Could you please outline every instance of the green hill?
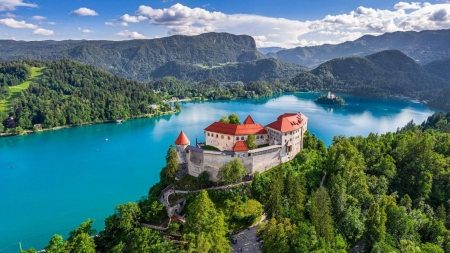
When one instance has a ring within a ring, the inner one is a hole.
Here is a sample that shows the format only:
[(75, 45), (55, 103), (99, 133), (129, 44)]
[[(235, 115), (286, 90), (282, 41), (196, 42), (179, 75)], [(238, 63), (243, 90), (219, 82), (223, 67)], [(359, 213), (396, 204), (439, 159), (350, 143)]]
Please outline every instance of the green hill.
[(450, 82), (450, 58), (446, 58), (448, 59), (439, 60), (431, 62), (430, 63), (423, 66), (427, 71), (441, 78)]
[(305, 71), (307, 68), (299, 65), (288, 63), (273, 59), (262, 59), (260, 60), (250, 61), (239, 63), (232, 63), (208, 67), (172, 61), (162, 66), (153, 72), (153, 77), (158, 78), (162, 78), (168, 76), (173, 76), (179, 79), (190, 81), (195, 81), (213, 78), (223, 82), (233, 82), (237, 81), (248, 82), (258, 80), (266, 80), (270, 81), (278, 79), (283, 80), (288, 80), (298, 74)]
[(291, 84), (301, 90), (317, 91), (319, 90), (350, 93), (368, 96), (374, 96), (383, 97), (397, 95), (426, 99), (432, 97), (432, 92), (448, 86), (447, 82), (429, 73), (409, 57), (397, 50), (387, 50), (364, 57), (337, 58), (322, 64), (309, 72), (303, 73), (298, 75), (291, 80)]
[[(144, 84), (122, 78), (95, 67), (68, 60), (62, 60), (51, 62), (34, 61), (16, 62), (11, 62), (10, 65), (26, 65), (28, 69), (37, 66), (41, 71), (41, 75), (22, 84), (9, 86), (9, 89), (23, 88), (20, 94), (10, 99), (8, 108), (0, 113), (0, 121), (6, 127), (5, 131), (19, 126), (24, 129), (31, 129), (34, 124), (42, 124), (43, 128), (48, 128), (69, 125), (78, 125), (116, 120), (117, 117), (126, 118), (138, 117), (150, 113), (169, 111), (171, 108), (167, 103), (163, 103), (161, 97)], [(151, 109), (152, 104), (160, 105), (158, 110)], [(19, 87), (24, 84), (30, 87)]]
[(22, 41), (0, 40), (0, 61), (20, 60), (24, 59), (47, 60), (69, 59), (92, 65), (126, 78), (141, 81), (148, 81), (153, 79), (153, 71), (172, 61), (181, 62), (185, 64), (198, 64), (206, 66), (211, 66), (234, 62), (246, 62), (266, 58), (263, 54), (257, 51), (255, 41), (251, 36), (243, 35), (234, 35), (226, 33), (208, 33), (195, 36), (184, 36), (178, 35), (158, 39), (144, 40), (112, 41), (88, 41), (84, 40), (74, 41)]

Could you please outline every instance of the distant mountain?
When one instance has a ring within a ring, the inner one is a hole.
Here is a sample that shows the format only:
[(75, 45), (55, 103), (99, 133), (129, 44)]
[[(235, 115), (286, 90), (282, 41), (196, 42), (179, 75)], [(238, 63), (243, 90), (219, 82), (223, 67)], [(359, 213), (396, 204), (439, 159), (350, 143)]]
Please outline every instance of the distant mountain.
[(279, 47), (260, 47), (262, 48), (257, 48), (258, 51), (265, 55), (267, 55), (269, 53), (275, 53), (282, 50), (285, 50), (285, 48)]
[(432, 73), (437, 76), (440, 77), (445, 80), (450, 81), (450, 58), (446, 58), (448, 59), (439, 60), (431, 62), (423, 66), (428, 72)]
[(401, 52), (396, 50), (387, 50), (364, 57), (357, 57), (339, 58), (323, 63), (313, 70), (298, 75), (291, 80), (291, 84), (301, 90), (317, 91), (320, 90), (324, 91), (328, 90), (336, 92), (350, 93), (359, 95), (384, 97), (396, 95), (408, 96), (412, 98), (429, 99), (434, 98), (433, 94), (437, 91), (449, 86), (448, 82), (428, 72), (413, 60)]
[(433, 61), (448, 58), (450, 57), (450, 30), (432, 30), (434, 31), (408, 32), (400, 32), (388, 33), (378, 36), (366, 35), (354, 41), (341, 43), (336, 45), (328, 45), (305, 47), (300, 47), (283, 50), (267, 55), (283, 61), (294, 63), (310, 67), (315, 67), (322, 63), (335, 58), (354, 56), (364, 56), (386, 50), (397, 50), (401, 51), (422, 65), (429, 63)]
[(307, 68), (305, 67), (290, 63), (286, 63), (275, 59), (263, 59), (259, 60), (237, 63), (227, 64), (220, 66), (207, 67), (173, 61), (162, 66), (153, 72), (153, 77), (160, 78), (167, 76), (173, 76), (179, 79), (184, 80), (196, 81), (213, 78), (223, 82), (237, 81), (248, 82), (258, 80), (288, 80), (298, 74), (307, 70)]
[(112, 41), (88, 41), (84, 40), (78, 41), (22, 41), (0, 40), (0, 61), (4, 61), (25, 59), (48, 60), (69, 59), (92, 65), (126, 78), (142, 81), (151, 80), (153, 71), (172, 61), (182, 62), (186, 64), (197, 64), (211, 66), (230, 63), (252, 61), (265, 58), (263, 54), (257, 51), (255, 41), (251, 36), (243, 35), (234, 35), (226, 33), (208, 33), (195, 36), (182, 36), (178, 35), (158, 39), (146, 40)]

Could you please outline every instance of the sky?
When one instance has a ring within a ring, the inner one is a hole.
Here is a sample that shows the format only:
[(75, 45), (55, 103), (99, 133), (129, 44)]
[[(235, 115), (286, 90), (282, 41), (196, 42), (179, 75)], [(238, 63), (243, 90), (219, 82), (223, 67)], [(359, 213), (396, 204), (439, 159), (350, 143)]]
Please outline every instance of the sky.
[(276, 47), (291, 48), (301, 46), (310, 46), (326, 44), (335, 44), (356, 39), (366, 34), (379, 35), (387, 32), (450, 29), (450, 0), (433, 0), (426, 2), (406, 2), (386, 0), (274, 0), (270, 1), (254, 0), (111, 0), (0, 0), (0, 40), (8, 39), (29, 41), (42, 40), (111, 40), (152, 39), (175, 35), (196, 35), (209, 32), (226, 32), (234, 34), (247, 34), (254, 38), (258, 47)]

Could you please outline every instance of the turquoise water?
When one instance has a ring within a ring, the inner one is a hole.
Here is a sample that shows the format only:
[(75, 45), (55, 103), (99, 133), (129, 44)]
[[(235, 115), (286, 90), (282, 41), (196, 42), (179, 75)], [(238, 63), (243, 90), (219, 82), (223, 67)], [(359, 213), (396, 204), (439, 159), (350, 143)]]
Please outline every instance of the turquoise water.
[(394, 131), (412, 119), (416, 122), (421, 122), (435, 111), (421, 104), (403, 100), (371, 99), (342, 95), (349, 105), (340, 107), (321, 106), (313, 102), (318, 93), (297, 93), (268, 99), (183, 103), (183, 113), (150, 119), (130, 120), (122, 124), (103, 124), (87, 126), (15, 137), (0, 138), (0, 253), (19, 252), (18, 242), (22, 243), (23, 248), (33, 247), (41, 250), (56, 232), (66, 238), (67, 234), (87, 218), (95, 219), (94, 227), (99, 230), (103, 228), (105, 218), (112, 214), (116, 205), (137, 200), (148, 192), (150, 186), (159, 180), (159, 172), (165, 162), (164, 157), (169, 145), (173, 143), (180, 131), (184, 131), (193, 143), (197, 135), (199, 141), (204, 141), (203, 129), (223, 115), (237, 113), (242, 120), (250, 113), (256, 122), (265, 125), (275, 120), (277, 116), (285, 112), (303, 112), (309, 119), (308, 128), (329, 145), (334, 135), (366, 135), (371, 132), (384, 133), (388, 131)]

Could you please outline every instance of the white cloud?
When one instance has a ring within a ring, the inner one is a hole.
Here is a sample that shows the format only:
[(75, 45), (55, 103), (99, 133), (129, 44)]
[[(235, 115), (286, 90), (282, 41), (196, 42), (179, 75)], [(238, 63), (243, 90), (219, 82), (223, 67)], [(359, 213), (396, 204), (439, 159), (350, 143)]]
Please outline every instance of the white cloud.
[(45, 17), (43, 16), (33, 16), (31, 19), (38, 21), (42, 21), (48, 18)]
[(23, 0), (0, 0), (0, 11), (15, 10), (17, 6), (18, 7), (29, 7), (34, 8), (38, 7), (38, 5), (33, 3), (24, 3)]
[(9, 12), (5, 13), (7, 14), (0, 15), (2, 16), (11, 18), (15, 18), (18, 17), (18, 16)]
[(211, 11), (201, 8), (191, 8), (178, 3), (167, 8), (155, 9), (149, 6), (141, 5), (135, 13), (136, 17), (125, 14), (121, 17), (121, 21), (134, 22), (139, 22), (139, 16), (148, 18), (148, 22), (152, 25), (166, 27), (169, 35), (175, 34), (192, 35), (208, 32), (228, 32), (236, 34), (247, 34), (254, 37), (258, 46), (279, 46), (287, 48), (299, 46), (316, 45), (327, 43), (338, 43), (350, 40), (354, 40), (365, 34), (377, 35), (382, 33), (400, 31), (418, 31), (428, 29), (450, 29), (450, 4), (436, 4), (413, 2), (399, 2), (390, 9), (377, 9), (361, 6), (350, 12), (337, 15), (327, 15), (321, 19), (308, 21), (304, 21), (247, 14), (227, 14), (215, 11)]
[(34, 35), (46, 35), (44, 36), (54, 35), (54, 32), (51, 30), (44, 29), (42, 28), (37, 28), (39, 29), (35, 29), (33, 32)]
[(122, 20), (124, 22), (133, 23), (137, 23), (148, 19), (147, 17), (143, 16), (131, 16), (127, 14), (125, 14), (119, 19)]
[(128, 23), (124, 22), (115, 22), (117, 23), (109, 22), (105, 22), (105, 25), (114, 26), (124, 26), (124, 27), (128, 26)]
[(420, 3), (421, 2), (413, 2), (409, 3), (405, 2), (400, 2), (394, 5), (394, 9), (419, 9), (421, 8)]
[(121, 36), (122, 36), (134, 39), (145, 39), (146, 37), (144, 35), (140, 34), (137, 32), (132, 32), (128, 30), (124, 30), (117, 33), (116, 34), (116, 35)]
[(0, 25), (3, 25), (12, 28), (21, 28), (36, 29), (39, 27), (35, 25), (27, 23), (24, 21), (18, 21), (14, 19), (10, 18), (5, 18), (7, 19), (0, 19)]
[(94, 31), (87, 29), (83, 29), (80, 27), (76, 28), (83, 33), (91, 33)]
[(46, 24), (55, 25), (57, 23), (53, 22), (46, 22)]
[(91, 9), (83, 7), (81, 8), (80, 8), (69, 13), (72, 15), (79, 16), (98, 16), (99, 14), (95, 11)]

